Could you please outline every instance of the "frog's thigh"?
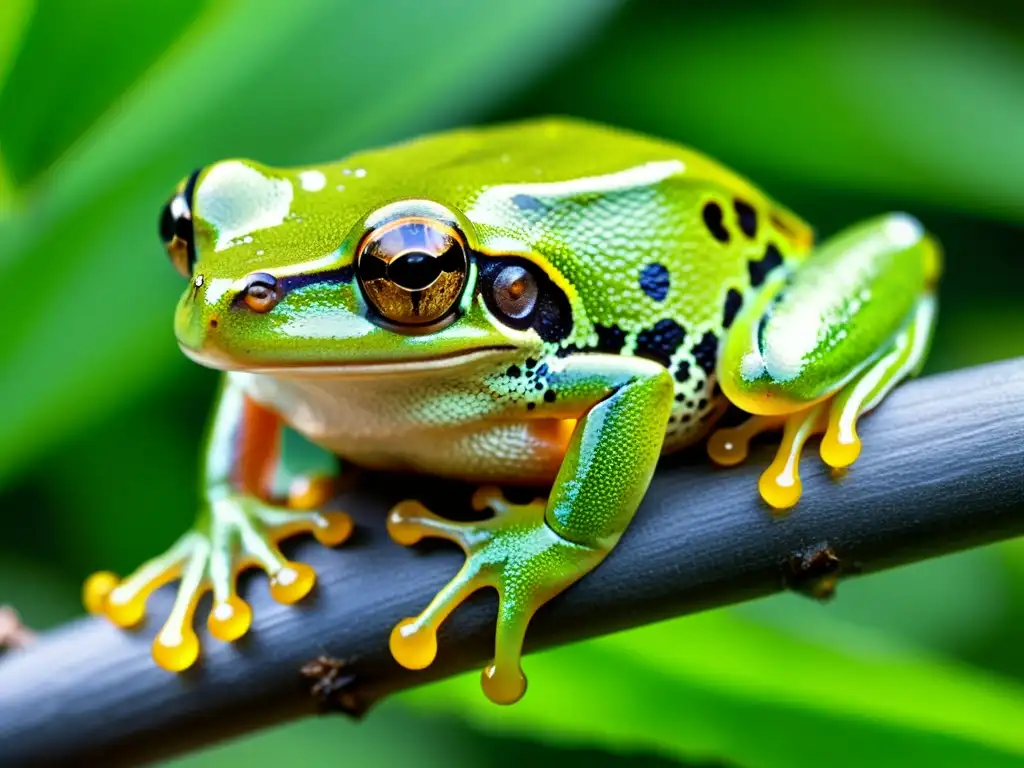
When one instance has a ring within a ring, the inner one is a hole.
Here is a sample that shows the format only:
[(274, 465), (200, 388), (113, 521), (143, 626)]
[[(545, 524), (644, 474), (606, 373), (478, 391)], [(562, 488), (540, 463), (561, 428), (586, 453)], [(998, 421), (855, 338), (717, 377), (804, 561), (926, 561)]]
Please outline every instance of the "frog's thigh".
[(811, 435), (823, 431), (822, 458), (833, 467), (848, 467), (861, 452), (855, 426), (858, 416), (874, 407), (895, 385), (918, 370), (927, 351), (935, 313), (933, 289), (940, 270), (939, 248), (916, 220), (900, 213), (862, 223), (828, 241), (787, 279), (780, 277), (740, 314), (726, 339), (718, 363), (718, 379), (725, 394), (734, 404), (755, 415), (742, 426), (717, 431), (709, 440), (709, 454), (720, 463), (733, 465), (745, 457), (749, 440), (761, 431), (782, 427), (785, 434), (776, 460), (760, 479), (761, 496), (774, 508), (788, 508), (800, 498), (799, 459), (804, 444)]

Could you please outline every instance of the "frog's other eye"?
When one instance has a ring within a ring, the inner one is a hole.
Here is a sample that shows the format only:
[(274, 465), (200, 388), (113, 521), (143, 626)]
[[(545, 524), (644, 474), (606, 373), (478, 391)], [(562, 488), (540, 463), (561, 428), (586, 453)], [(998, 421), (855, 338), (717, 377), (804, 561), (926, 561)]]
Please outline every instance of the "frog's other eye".
[(259, 313), (269, 312), (280, 300), (280, 293), (277, 281), (273, 276), (267, 273), (257, 272), (248, 276), (246, 286), (242, 295), (242, 300), (250, 310)]
[(519, 330), (533, 329), (544, 341), (553, 342), (563, 341), (573, 329), (572, 309), (567, 296), (537, 263), (521, 257), (507, 256), (503, 257), (482, 257), (477, 260), (479, 271), (479, 290), (487, 308), (496, 319), (508, 327)]
[(406, 217), (388, 223), (369, 233), (359, 249), (357, 259), (357, 274), (366, 297), (383, 318), (397, 325), (422, 326), (436, 322), (450, 313), (457, 304), (467, 281), (468, 265), (467, 251), (461, 233), (446, 223), (423, 217)]
[(178, 192), (166, 203), (161, 214), (159, 226), (161, 238), (167, 250), (173, 265), (185, 278), (190, 277), (196, 257), (194, 243), (194, 234), (192, 216), (192, 202), (195, 184), (200, 171), (196, 169), (179, 188)]
[(537, 281), (533, 274), (520, 264), (510, 264), (500, 269), (491, 285), (492, 299), (493, 305), (506, 320), (518, 324), (529, 320), (536, 307), (539, 291)]

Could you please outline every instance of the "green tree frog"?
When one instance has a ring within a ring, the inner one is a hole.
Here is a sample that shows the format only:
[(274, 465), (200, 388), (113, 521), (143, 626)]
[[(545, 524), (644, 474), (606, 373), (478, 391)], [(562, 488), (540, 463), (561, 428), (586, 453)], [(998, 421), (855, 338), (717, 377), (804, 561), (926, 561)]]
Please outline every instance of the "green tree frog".
[[(465, 566), (419, 615), (398, 622), (389, 639), (398, 663), (419, 670), (434, 660), (438, 626), (472, 591), (492, 586), (500, 597), (493, 659), (481, 674), (484, 691), (496, 703), (514, 703), (526, 690), (519, 657), (528, 623), (539, 607), (597, 566), (617, 543), (640, 504), (660, 455), (706, 437), (711, 458), (724, 465), (740, 462), (757, 432), (782, 430), (779, 454), (760, 479), (760, 495), (776, 511), (791, 507), (800, 498), (799, 458), (807, 438), (821, 433), (820, 456), (831, 467), (847, 467), (859, 456), (858, 418), (922, 365), (933, 324), (941, 251), (912, 216), (891, 213), (856, 225), (815, 247), (808, 225), (739, 176), (699, 153), (667, 142), (575, 120), (543, 119), (434, 135), (319, 166), (281, 170), (246, 160), (224, 160), (197, 171), (181, 183), (164, 210), (159, 228), (173, 264), (189, 282), (176, 309), (175, 330), (182, 351), (197, 362), (226, 372), (204, 451), (200, 508), (195, 526), (167, 551), (122, 580), (102, 571), (85, 585), (85, 604), (123, 627), (139, 622), (152, 589), (180, 579), (176, 601), (152, 648), (156, 663), (174, 672), (191, 666), (200, 652), (192, 620), (199, 596), (213, 590), (209, 629), (215, 639), (234, 641), (249, 629), (252, 609), (235, 593), (235, 574), (253, 564), (268, 572), (273, 597), (288, 604), (304, 597), (315, 583), (312, 569), (282, 556), (279, 539), (309, 531), (327, 546), (341, 544), (353, 527), (346, 514), (320, 512), (322, 486), (299, 477), (290, 503), (268, 495), (283, 424), (358, 466), (452, 477), (481, 484), (473, 505), (493, 514), (481, 522), (455, 522), (411, 499), (392, 508), (385, 523), (392, 539), (405, 546), (432, 536), (456, 542), (466, 553)], [(550, 494), (529, 504), (510, 503), (496, 488), (502, 484), (543, 486)], [(716, 420), (730, 404), (751, 415), (748, 421), (712, 433)]]

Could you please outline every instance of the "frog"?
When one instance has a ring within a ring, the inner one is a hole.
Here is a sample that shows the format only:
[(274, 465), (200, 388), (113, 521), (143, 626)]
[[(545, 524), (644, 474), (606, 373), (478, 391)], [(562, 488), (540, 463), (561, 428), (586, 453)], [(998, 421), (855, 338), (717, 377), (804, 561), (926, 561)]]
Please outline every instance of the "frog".
[[(235, 642), (252, 626), (252, 608), (237, 594), (236, 574), (254, 565), (267, 573), (273, 598), (287, 605), (306, 598), (316, 581), (314, 569), (283, 556), (279, 541), (306, 532), (332, 548), (348, 540), (354, 523), (343, 511), (324, 511), (330, 487), (316, 477), (290, 476), (288, 497), (274, 496), (268, 478), (280, 471), (280, 435), (288, 428), (357, 468), (455, 479), (478, 487), (471, 500), (480, 520), (405, 499), (383, 516), (390, 539), (409, 547), (428, 537), (451, 541), (465, 551), (464, 565), (418, 614), (398, 621), (386, 642), (396, 662), (412, 670), (426, 669), (438, 654), (437, 629), (473, 592), (486, 587), (498, 592), (493, 659), (480, 672), (484, 694), (499, 705), (516, 702), (527, 689), (521, 658), (528, 625), (538, 610), (600, 564), (619, 542), (640, 505), (661, 457), (703, 440), (714, 463), (731, 466), (745, 460), (753, 437), (780, 431), (777, 453), (757, 484), (765, 512), (781, 516), (801, 498), (800, 460), (810, 437), (820, 435), (820, 459), (844, 472), (862, 452), (858, 424), (897, 384), (921, 371), (933, 331), (942, 258), (938, 241), (909, 213), (886, 213), (853, 225), (819, 243), (811, 226), (740, 175), (698, 151), (644, 134), (572, 118), (549, 117), (439, 132), (324, 164), (280, 169), (242, 158), (220, 161), (198, 169), (177, 185), (159, 220), (169, 260), (187, 282), (173, 317), (177, 343), (189, 359), (224, 373), (202, 454), (199, 511), (195, 525), (167, 550), (123, 579), (103, 570), (87, 580), (83, 596), (88, 609), (125, 628), (140, 622), (152, 590), (177, 579), (176, 598), (151, 647), (155, 663), (175, 673), (194, 665), (201, 651), (194, 624), (198, 599), (212, 590), (208, 632), (220, 641)], [(537, 498), (512, 501), (501, 490), (518, 486)], [(743, 415), (723, 427), (725, 412)]]

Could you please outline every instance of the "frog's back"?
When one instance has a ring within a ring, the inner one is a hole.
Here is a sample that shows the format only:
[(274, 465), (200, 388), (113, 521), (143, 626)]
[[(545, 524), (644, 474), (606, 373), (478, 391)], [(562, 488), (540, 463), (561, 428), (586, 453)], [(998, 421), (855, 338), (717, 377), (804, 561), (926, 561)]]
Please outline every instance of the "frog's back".
[(808, 253), (812, 237), (809, 227), (738, 175), (700, 153), (669, 142), (582, 121), (552, 118), (438, 134), (379, 151), (363, 152), (344, 161), (364, 171), (363, 183), (378, 179), (407, 196), (433, 199), (462, 211), (474, 226), (477, 248), (486, 254), (519, 253), (539, 262), (569, 298), (574, 326), (555, 343), (558, 356), (587, 351), (643, 356), (665, 365), (676, 379), (676, 405), (668, 431), (668, 447), (692, 441), (718, 411), (713, 377), (719, 341), (742, 305), (759, 289), (771, 271)]

